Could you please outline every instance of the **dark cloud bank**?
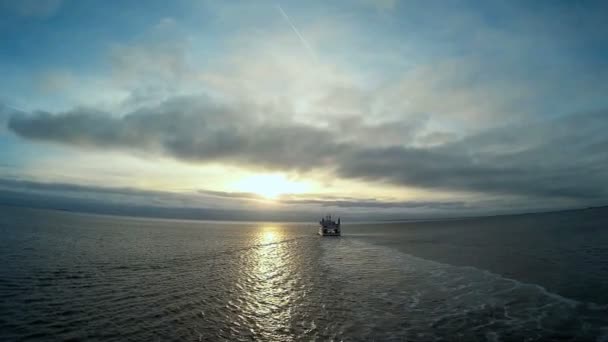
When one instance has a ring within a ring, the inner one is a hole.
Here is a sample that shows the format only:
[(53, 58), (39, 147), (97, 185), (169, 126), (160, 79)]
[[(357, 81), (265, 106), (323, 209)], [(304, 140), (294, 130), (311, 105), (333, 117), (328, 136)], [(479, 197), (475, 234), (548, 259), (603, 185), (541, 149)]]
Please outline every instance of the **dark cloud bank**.
[[(128, 188), (87, 186), (62, 183), (44, 183), (0, 178), (0, 206), (25, 207), (84, 212), (103, 214), (189, 219), (204, 219), (242, 221), (310, 221), (316, 219), (321, 209), (331, 207), (331, 211), (339, 215), (347, 216), (350, 221), (377, 219), (404, 219), (403, 210), (416, 209), (415, 213), (410, 213), (407, 218), (445, 217), (463, 214), (460, 209), (472, 209), (468, 204), (461, 202), (420, 202), (416, 201), (384, 202), (371, 199), (336, 198), (325, 196), (323, 200), (299, 198), (290, 195), (280, 202), (287, 206), (280, 207), (253, 207), (250, 201), (263, 199), (257, 195), (249, 193), (236, 193), (202, 190), (190, 193), (176, 193)], [(447, 214), (448, 210), (454, 210), (455, 214)], [(219, 208), (218, 201), (225, 201)], [(438, 214), (437, 210), (445, 211)]]
[[(491, 129), (447, 144), (425, 147), (379, 145), (337, 131), (280, 119), (269, 120), (266, 115), (259, 115), (260, 108), (227, 106), (202, 97), (184, 97), (167, 101), (156, 107), (141, 109), (123, 116), (117, 116), (84, 108), (56, 114), (46, 112), (18, 113), (9, 116), (8, 129), (24, 138), (52, 142), (93, 149), (114, 149), (166, 155), (189, 162), (221, 162), (270, 170), (304, 171), (319, 168), (331, 169), (338, 177), (382, 182), (431, 189), (472, 192), (481, 194), (518, 196), (529, 200), (562, 199), (583, 205), (599, 203), (608, 198), (608, 111), (598, 111)], [(357, 131), (377, 132), (379, 127), (358, 123)]]

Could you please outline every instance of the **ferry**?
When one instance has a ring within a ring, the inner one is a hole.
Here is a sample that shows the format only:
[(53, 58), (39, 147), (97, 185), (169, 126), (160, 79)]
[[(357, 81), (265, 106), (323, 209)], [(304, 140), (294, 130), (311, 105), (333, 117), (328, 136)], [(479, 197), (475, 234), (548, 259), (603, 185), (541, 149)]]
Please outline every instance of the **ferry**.
[(329, 214), (323, 218), (319, 221), (320, 225), (318, 234), (322, 236), (341, 236), (341, 222), (339, 217), (337, 221), (333, 220)]

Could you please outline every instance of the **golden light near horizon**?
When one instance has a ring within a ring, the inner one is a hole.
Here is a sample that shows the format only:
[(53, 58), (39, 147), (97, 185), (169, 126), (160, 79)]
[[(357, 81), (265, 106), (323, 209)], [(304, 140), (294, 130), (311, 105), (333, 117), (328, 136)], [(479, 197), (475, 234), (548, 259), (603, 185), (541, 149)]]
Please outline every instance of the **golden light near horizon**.
[(279, 228), (273, 225), (270, 226), (266, 225), (262, 227), (262, 228), (259, 232), (258, 238), (260, 243), (264, 244), (273, 243), (279, 241), (281, 237), (281, 233)]
[(275, 173), (271, 174), (260, 174), (249, 176), (231, 184), (230, 188), (236, 191), (256, 194), (267, 199), (273, 200), (284, 194), (301, 194), (307, 192), (311, 188), (310, 184), (304, 182), (300, 182), (288, 179), (285, 175)]
[(274, 242), (277, 238), (277, 235), (275, 231), (265, 231), (262, 236), (261, 239), (263, 243), (270, 243)]

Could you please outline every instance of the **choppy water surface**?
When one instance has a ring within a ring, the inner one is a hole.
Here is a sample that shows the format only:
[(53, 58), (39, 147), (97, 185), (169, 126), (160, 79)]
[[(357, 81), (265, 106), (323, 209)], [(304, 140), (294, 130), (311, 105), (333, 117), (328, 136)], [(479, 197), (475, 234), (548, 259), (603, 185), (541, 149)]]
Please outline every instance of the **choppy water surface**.
[[(304, 340), (403, 340), (412, 341), (603, 340), (608, 336), (608, 308), (604, 290), (608, 289), (608, 247), (604, 213), (591, 217), (580, 214), (579, 220), (539, 216), (524, 229), (521, 217), (450, 222), (344, 226), (345, 236), (338, 238), (318, 238), (314, 225), (263, 223), (222, 224), (205, 222), (119, 218), (0, 207), (0, 340), (113, 340), (117, 341), (194, 340), (254, 340), (277, 341)], [(506, 234), (503, 226), (509, 220), (516, 225)], [(544, 264), (545, 272), (533, 271)], [(579, 222), (568, 228), (565, 223)], [(566, 263), (560, 253), (569, 257)], [(522, 243), (514, 243), (516, 235)], [(528, 251), (534, 244), (538, 250)]]

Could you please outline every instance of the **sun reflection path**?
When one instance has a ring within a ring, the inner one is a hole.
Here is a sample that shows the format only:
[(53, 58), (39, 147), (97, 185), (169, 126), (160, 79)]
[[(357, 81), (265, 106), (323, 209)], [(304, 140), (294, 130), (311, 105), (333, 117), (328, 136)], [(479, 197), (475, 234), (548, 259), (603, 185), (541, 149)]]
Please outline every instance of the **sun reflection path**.
[(252, 320), (252, 329), (256, 330), (256, 335), (261, 337), (265, 340), (291, 340), (293, 336), (290, 332), (291, 312), (291, 306), (293, 299), (294, 274), (298, 274), (294, 271), (294, 264), (287, 246), (281, 242), (286, 237), (280, 227), (268, 225), (261, 227), (257, 238), (259, 242), (258, 246), (246, 260), (247, 265), (243, 265), (245, 271), (239, 278), (241, 293), (243, 313)]
[(280, 234), (279, 229), (273, 226), (264, 226), (266, 227), (262, 228), (262, 232), (260, 233), (259, 240), (261, 244), (266, 244), (273, 243), (279, 241)]

